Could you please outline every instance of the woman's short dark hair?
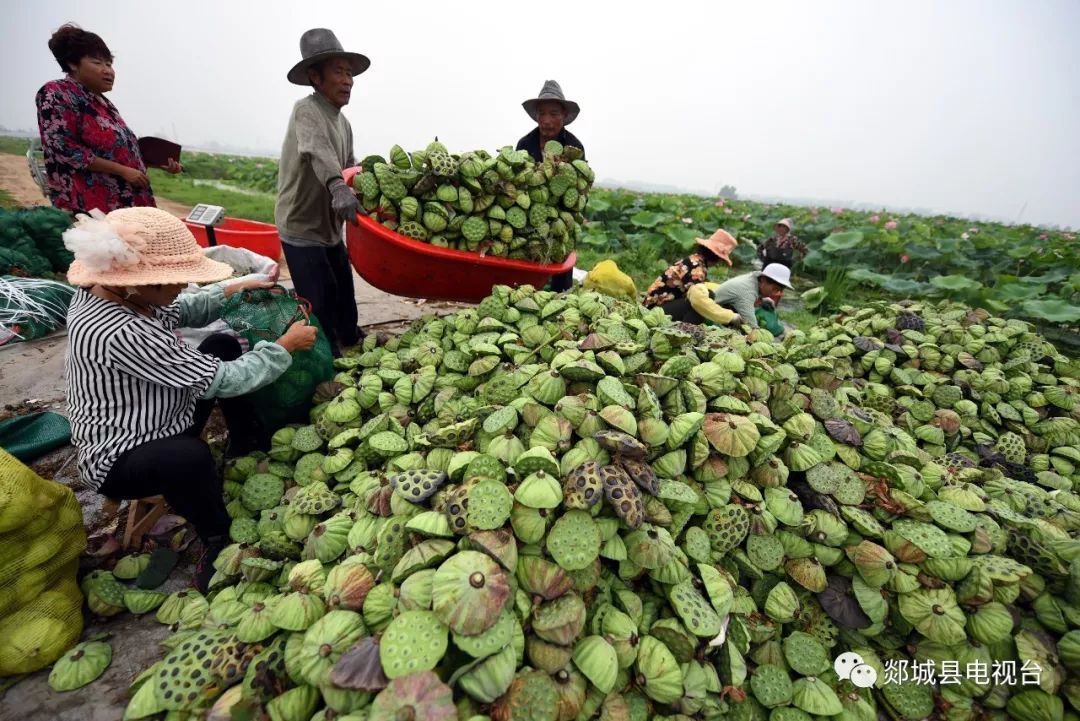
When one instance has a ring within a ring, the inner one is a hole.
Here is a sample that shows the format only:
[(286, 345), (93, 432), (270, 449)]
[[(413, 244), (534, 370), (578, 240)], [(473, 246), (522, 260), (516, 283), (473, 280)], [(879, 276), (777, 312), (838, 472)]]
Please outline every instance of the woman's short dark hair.
[(70, 72), (72, 66), (76, 66), (86, 56), (109, 61), (113, 59), (111, 52), (101, 37), (94, 33), (83, 30), (74, 24), (69, 23), (60, 27), (50, 38), (48, 46), (64, 73)]

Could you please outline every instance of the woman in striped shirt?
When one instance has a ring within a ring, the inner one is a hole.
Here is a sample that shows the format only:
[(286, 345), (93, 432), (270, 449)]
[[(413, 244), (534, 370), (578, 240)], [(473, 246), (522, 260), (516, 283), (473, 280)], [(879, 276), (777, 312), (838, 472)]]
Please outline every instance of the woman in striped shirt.
[(198, 438), (216, 400), (222, 405), (233, 446), (252, 443), (251, 413), (243, 413), (243, 396), (276, 380), (290, 366), (292, 351), (310, 349), (316, 338), (316, 328), (298, 322), (274, 343), (263, 341), (243, 355), (236, 339), (223, 334), (212, 335), (197, 350), (184, 344), (173, 331), (180, 327), (203, 327), (219, 317), (224, 299), (246, 287), (268, 287), (269, 283), (243, 282), (197, 294), (179, 294), (190, 283), (214, 283), (232, 275), (230, 266), (206, 258), (186, 226), (171, 214), (155, 208), (128, 208), (82, 216), (63, 236), (75, 259), (68, 271), (68, 282), (79, 287), (68, 312), (69, 349), (66, 370), (72, 435), (83, 485), (112, 499), (132, 499), (160, 494), (194, 526), (206, 549), (196, 573), (196, 585), (204, 591), (213, 573), (213, 561), (227, 542), (229, 522), (222, 495), (222, 484), (208, 446)]

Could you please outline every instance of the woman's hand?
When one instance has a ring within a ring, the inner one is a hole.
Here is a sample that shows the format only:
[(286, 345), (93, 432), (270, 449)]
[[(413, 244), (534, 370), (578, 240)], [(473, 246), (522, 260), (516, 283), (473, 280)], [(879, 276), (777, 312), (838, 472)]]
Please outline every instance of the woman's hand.
[(268, 289), (274, 287), (274, 282), (270, 280), (265, 281), (256, 279), (247, 280), (231, 284), (224, 288), (223, 293), (225, 298), (229, 298), (235, 293), (250, 289)]
[(159, 166), (159, 168), (171, 174), (176, 174), (183, 171), (183, 166), (175, 159), (169, 157), (167, 165)]
[(145, 173), (134, 168), (122, 166), (118, 174), (126, 181), (130, 184), (135, 186), (144, 187), (149, 186), (149, 179)]
[(312, 348), (317, 340), (317, 327), (308, 325), (303, 321), (299, 321), (290, 326), (286, 333), (279, 338), (276, 342), (291, 353), (298, 351), (308, 350)]

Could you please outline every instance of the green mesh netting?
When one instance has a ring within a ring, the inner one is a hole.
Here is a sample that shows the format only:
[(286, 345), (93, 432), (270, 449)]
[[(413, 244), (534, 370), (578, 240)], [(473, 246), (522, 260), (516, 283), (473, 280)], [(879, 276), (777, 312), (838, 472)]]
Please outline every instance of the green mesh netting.
[(46, 277), (52, 273), (65, 273), (74, 257), (63, 244), (62, 234), (72, 224), (72, 219), (66, 212), (50, 207), (31, 207), (15, 210), (0, 210), (0, 272), (7, 274), (36, 277)]
[(278, 285), (270, 289), (253, 289), (234, 294), (224, 302), (221, 317), (232, 329), (245, 338), (252, 347), (260, 340), (275, 342), (293, 323), (306, 319), (320, 330), (313, 349), (293, 353), (293, 362), (287, 371), (276, 381), (251, 395), (252, 402), (264, 428), (273, 430), (288, 424), (306, 422), (314, 390), (317, 385), (332, 378), (334, 374), (333, 358), (330, 345), (316, 317), (310, 313), (306, 302), (298, 298), (294, 292)]

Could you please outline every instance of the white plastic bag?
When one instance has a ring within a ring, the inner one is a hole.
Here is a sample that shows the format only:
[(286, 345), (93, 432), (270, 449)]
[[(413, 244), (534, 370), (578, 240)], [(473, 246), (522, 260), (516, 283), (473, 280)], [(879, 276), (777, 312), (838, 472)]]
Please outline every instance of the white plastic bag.
[[(181, 293), (193, 293), (206, 292), (211, 288), (249, 280), (263, 280), (276, 281), (279, 276), (279, 263), (245, 248), (219, 246), (204, 248), (204, 254), (211, 259), (228, 264), (238, 273), (243, 274), (239, 277), (233, 277), (217, 283), (204, 286), (190, 285)], [(186, 343), (192, 347), (196, 347), (211, 334), (224, 333), (234, 336), (239, 340), (244, 351), (248, 350), (246, 341), (232, 330), (225, 322), (219, 320), (205, 327), (197, 329), (181, 328), (177, 332)]]

